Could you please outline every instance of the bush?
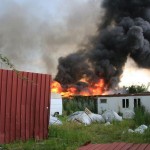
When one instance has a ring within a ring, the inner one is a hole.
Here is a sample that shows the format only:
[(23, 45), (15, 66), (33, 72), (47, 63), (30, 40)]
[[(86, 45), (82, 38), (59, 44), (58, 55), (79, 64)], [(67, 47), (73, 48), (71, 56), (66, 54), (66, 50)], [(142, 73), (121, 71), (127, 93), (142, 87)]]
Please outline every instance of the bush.
[(139, 106), (141, 107), (135, 108), (135, 114), (134, 118), (135, 124), (140, 125), (145, 124), (146, 125), (150, 125), (150, 113), (146, 110), (144, 106)]
[(84, 111), (86, 107), (92, 112), (95, 113), (97, 113), (97, 97), (83, 96), (74, 96), (72, 99), (66, 98), (63, 99), (63, 110), (66, 115), (70, 115), (72, 113), (76, 111)]

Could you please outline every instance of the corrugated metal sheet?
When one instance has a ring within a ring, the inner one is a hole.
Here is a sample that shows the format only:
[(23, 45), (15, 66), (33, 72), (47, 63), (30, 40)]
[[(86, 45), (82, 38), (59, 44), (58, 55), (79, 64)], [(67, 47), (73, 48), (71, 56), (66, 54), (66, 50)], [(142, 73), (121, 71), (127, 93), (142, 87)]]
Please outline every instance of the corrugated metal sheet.
[(140, 144), (126, 143), (120, 142), (122, 143), (118, 143), (102, 144), (89, 144), (85, 146), (80, 147), (78, 150), (150, 150), (150, 144)]
[(22, 141), (32, 138), (34, 138), (38, 140), (47, 138), (48, 134), (49, 115), (49, 111), (50, 103), (49, 105), (50, 95), (50, 85), (51, 77), (50, 75), (33, 73), (25, 72), (20, 72), (19, 76), (14, 72), (10, 70), (2, 70), (1, 68), (0, 73), (0, 144), (7, 143), (17, 140), (24, 140)]

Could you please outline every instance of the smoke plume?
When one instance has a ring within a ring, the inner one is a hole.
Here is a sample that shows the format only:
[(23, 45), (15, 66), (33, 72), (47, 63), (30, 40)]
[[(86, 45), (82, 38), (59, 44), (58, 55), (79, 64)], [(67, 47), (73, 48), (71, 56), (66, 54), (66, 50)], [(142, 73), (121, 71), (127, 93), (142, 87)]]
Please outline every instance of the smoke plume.
[(72, 84), (78, 84), (81, 78), (85, 77), (91, 82), (95, 82), (99, 79), (104, 79), (106, 91), (108, 89), (117, 87), (117, 86), (120, 81), (120, 76), (122, 75), (124, 67), (128, 57), (131, 57), (137, 64), (140, 67), (150, 69), (150, 8), (150, 1), (148, 0), (105, 0), (101, 3), (104, 11), (104, 14), (102, 18), (99, 22), (97, 33), (95, 36), (91, 37), (89, 43), (83, 48), (75, 53), (69, 54), (68, 56), (59, 58), (58, 72), (55, 79), (60, 82), (65, 86)]
[(60, 56), (65, 56), (71, 52), (76, 51), (77, 47), (84, 38), (95, 33), (96, 25), (98, 14), (99, 8), (99, 4), (98, 0), (86, 0), (81, 2), (81, 0), (70, 0), (72, 1), (64, 0), (59, 1), (53, 0), (4, 0), (0, 0), (0, 6), (1, 10), (0, 15), (0, 51), (3, 55), (8, 57), (11, 62), (15, 65), (16, 69), (21, 70), (34, 72), (47, 73), (52, 75), (56, 75), (58, 61), (57, 61)]

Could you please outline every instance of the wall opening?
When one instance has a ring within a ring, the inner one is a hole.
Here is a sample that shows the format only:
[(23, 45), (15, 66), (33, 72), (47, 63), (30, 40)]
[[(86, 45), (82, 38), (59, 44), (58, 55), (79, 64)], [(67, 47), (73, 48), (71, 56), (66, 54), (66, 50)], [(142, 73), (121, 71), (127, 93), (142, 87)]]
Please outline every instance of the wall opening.
[(100, 103), (107, 103), (107, 99), (100, 99)]
[(129, 106), (129, 99), (122, 99), (122, 108), (128, 108)]
[(134, 99), (134, 108), (140, 107), (141, 105), (141, 99), (139, 97), (138, 99)]

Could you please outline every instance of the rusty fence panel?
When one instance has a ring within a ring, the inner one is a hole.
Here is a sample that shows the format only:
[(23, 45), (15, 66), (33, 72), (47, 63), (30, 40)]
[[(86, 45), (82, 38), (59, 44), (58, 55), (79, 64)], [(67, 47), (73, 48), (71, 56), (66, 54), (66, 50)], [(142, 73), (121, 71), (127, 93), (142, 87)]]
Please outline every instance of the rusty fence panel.
[(0, 144), (8, 143), (12, 142), (16, 140), (23, 140), (23, 141), (34, 138), (37, 140), (47, 139), (48, 135), (49, 116), (50, 106), (50, 87), (51, 77), (50, 75), (34, 73), (26, 72), (20, 72), (18, 76), (16, 72), (10, 70), (6, 70), (0, 69)]

